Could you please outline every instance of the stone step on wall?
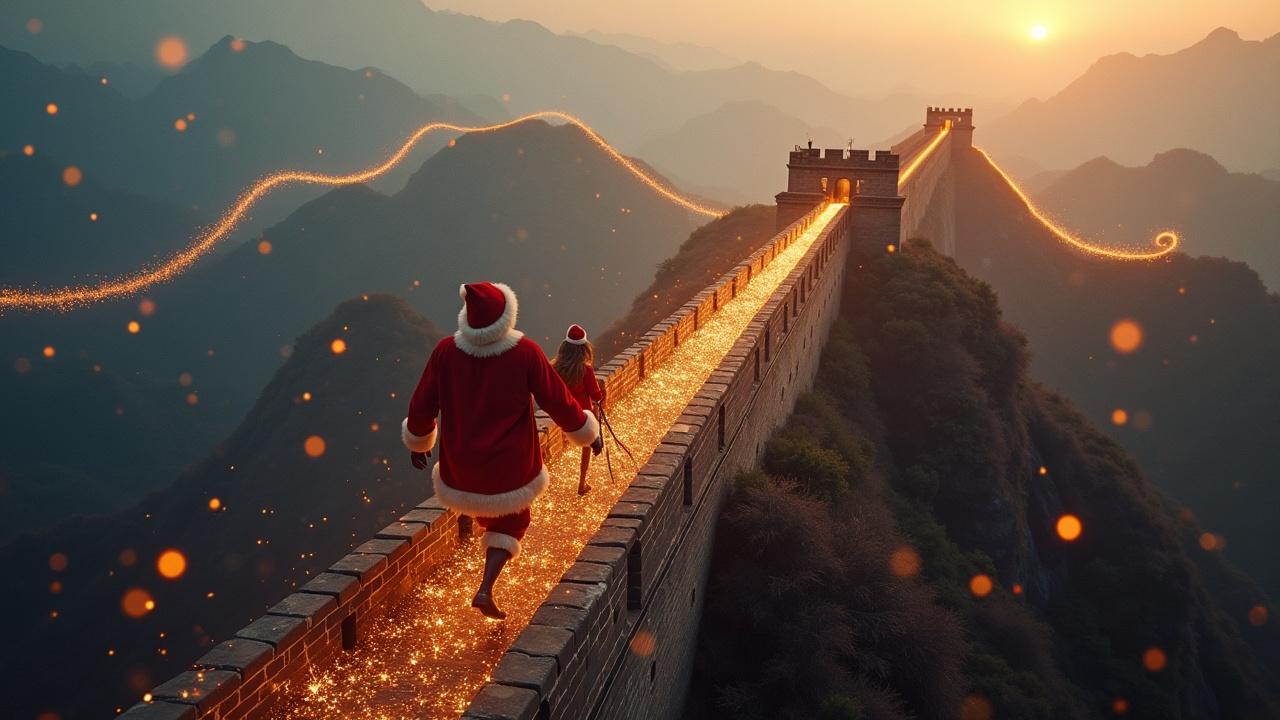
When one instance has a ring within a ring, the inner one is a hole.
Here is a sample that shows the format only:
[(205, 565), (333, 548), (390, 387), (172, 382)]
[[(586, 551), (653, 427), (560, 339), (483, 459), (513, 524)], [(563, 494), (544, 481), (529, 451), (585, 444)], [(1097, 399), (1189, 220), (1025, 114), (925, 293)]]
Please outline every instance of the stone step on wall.
[(767, 437), (789, 414), (799, 393), (810, 385), (817, 368), (818, 351), (838, 313), (848, 242), (848, 210), (836, 219), (770, 299), (698, 393), (580, 555), (497, 666), (489, 683), (480, 690), (464, 718), (662, 718), (678, 716), (689, 679), (716, 518), (733, 474), (756, 464)]
[[(472, 531), (472, 522), (429, 498), (275, 605), (263, 615), (194, 662), (190, 669), (151, 690), (151, 701), (136, 704), (119, 717), (129, 720), (162, 720), (183, 718), (254, 719), (267, 715), (284, 683), (302, 676), (306, 668), (324, 662), (343, 649), (352, 648), (368, 625), (409, 592)], [(820, 208), (793, 223), (596, 372), (612, 398), (625, 397), (650, 368), (659, 367), (682, 336), (686, 337), (809, 227)], [(544, 414), (538, 413), (543, 455), (560, 452), (567, 444), (562, 433)], [(680, 428), (704, 422), (690, 415), (681, 417)], [(542, 646), (552, 640), (534, 637)], [(539, 616), (547, 621), (552, 610)]]

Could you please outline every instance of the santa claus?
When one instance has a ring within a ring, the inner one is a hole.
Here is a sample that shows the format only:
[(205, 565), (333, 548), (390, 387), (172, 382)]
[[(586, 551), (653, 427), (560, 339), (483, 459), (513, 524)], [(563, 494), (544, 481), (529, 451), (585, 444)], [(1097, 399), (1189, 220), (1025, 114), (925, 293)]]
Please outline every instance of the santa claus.
[(518, 305), (516, 296), (506, 284), (485, 282), (461, 285), (460, 294), (465, 304), (458, 316), (458, 330), (435, 346), (409, 404), (408, 414), (402, 424), (402, 438), (415, 468), (424, 469), (440, 430), (440, 455), (432, 473), (436, 499), (444, 506), (474, 517), (485, 530), (486, 561), (482, 582), (471, 604), (488, 617), (499, 619), (506, 617), (493, 599), (493, 585), (506, 562), (520, 552), (520, 543), (530, 523), (530, 506), (550, 482), (542, 459), (534, 413), (534, 402), (552, 418), (572, 444), (591, 447), (598, 455), (603, 444), (597, 420), (591, 412), (580, 407), (538, 346), (515, 329)]

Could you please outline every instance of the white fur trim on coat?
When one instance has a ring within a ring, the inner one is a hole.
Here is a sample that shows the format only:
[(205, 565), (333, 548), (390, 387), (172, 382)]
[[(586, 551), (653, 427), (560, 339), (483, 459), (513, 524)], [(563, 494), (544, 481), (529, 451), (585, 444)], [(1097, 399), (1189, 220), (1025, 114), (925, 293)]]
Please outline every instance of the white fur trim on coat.
[(549, 483), (549, 473), (544, 465), (537, 475), (522, 487), (506, 492), (494, 494), (473, 493), (451, 487), (442, 480), (440, 473), (440, 464), (436, 463), (432, 471), (433, 485), (436, 499), (444, 506), (464, 514), (480, 517), (497, 517), (517, 513), (529, 507), (546, 489)]
[(486, 531), (482, 537), (482, 545), (487, 548), (493, 547), (503, 549), (510, 553), (512, 560), (519, 555), (521, 547), (519, 540), (507, 534), (491, 531)]
[(523, 332), (516, 330), (509, 330), (505, 336), (489, 344), (477, 345), (473, 342), (460, 329), (454, 333), (455, 346), (464, 353), (472, 357), (483, 358), (498, 356), (514, 347), (524, 336)]
[(461, 287), (462, 303), (462, 310), (458, 311), (458, 332), (453, 333), (453, 339), (466, 355), (475, 355), (476, 348), (487, 348), (495, 343), (512, 343), (502, 349), (489, 355), (476, 355), (476, 357), (486, 357), (502, 354), (516, 345), (522, 335), (511, 341), (512, 333), (516, 327), (516, 317), (520, 312), (520, 301), (516, 301), (516, 295), (506, 283), (492, 283), (500, 291), (506, 303), (498, 319), (482, 328), (473, 328), (467, 322), (466, 287)]
[(437, 436), (438, 425), (427, 436), (419, 436), (412, 433), (408, 427), (408, 418), (406, 417), (402, 422), (402, 441), (407, 448), (414, 452), (428, 452), (432, 450), (435, 444)]
[(600, 432), (599, 422), (590, 410), (584, 410), (586, 419), (583, 425), (578, 430), (564, 432), (565, 437), (573, 444), (580, 447), (591, 445), (599, 436)]

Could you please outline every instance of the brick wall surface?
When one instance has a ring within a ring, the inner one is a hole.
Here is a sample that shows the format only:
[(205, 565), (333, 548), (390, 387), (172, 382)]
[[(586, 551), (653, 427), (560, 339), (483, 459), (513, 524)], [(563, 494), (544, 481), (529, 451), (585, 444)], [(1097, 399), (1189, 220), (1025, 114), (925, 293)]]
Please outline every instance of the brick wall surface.
[[(580, 556), (503, 658), (464, 718), (666, 718), (678, 716), (687, 689), (717, 517), (732, 478), (738, 471), (756, 466), (768, 435), (790, 415), (797, 396), (810, 386), (817, 369), (819, 351), (837, 315), (848, 250), (852, 210), (842, 211), (765, 305), (690, 404)], [(733, 283), (728, 279), (703, 292), (669, 321), (674, 328), (693, 307), (705, 309)], [(755, 267), (772, 252), (768, 247), (729, 275), (745, 281), (745, 267)], [(616, 367), (617, 377), (626, 378), (625, 367)], [(621, 361), (630, 364), (647, 350)], [(649, 338), (651, 349), (661, 338)]]

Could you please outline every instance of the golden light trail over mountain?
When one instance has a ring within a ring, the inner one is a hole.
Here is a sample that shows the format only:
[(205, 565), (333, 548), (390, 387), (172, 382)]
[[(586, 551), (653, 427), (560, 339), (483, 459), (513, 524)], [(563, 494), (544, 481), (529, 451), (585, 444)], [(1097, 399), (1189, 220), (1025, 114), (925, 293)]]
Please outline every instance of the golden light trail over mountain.
[(371, 181), (395, 168), (425, 136), (443, 130), (461, 133), (491, 133), (534, 120), (556, 120), (575, 126), (613, 160), (662, 197), (694, 213), (712, 218), (724, 216), (723, 211), (699, 203), (665, 186), (611, 145), (592, 128), (576, 116), (561, 111), (550, 110), (536, 112), (502, 123), (484, 126), (468, 126), (439, 122), (423, 125), (407, 138), (396, 151), (380, 164), (350, 174), (336, 175), (297, 171), (284, 171), (259, 180), (244, 191), (215, 224), (186, 247), (159, 264), (95, 284), (46, 289), (38, 288), (24, 289), (0, 288), (0, 310), (67, 310), (133, 295), (155, 285), (172, 280), (186, 272), (203, 256), (227, 238), (257, 202), (277, 188), (293, 184), (340, 186)]

